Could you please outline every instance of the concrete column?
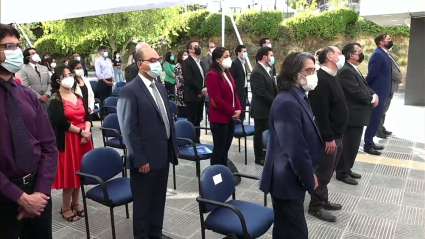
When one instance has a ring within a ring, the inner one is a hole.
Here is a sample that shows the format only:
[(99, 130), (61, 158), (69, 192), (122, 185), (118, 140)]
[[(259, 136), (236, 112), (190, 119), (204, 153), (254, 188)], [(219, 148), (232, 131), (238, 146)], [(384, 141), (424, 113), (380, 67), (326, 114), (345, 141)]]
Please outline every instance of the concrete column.
[(425, 18), (412, 18), (411, 20), (410, 35), (408, 57), (407, 75), (406, 79), (405, 96), (405, 105), (421, 106), (425, 106), (425, 55), (424, 57), (425, 49)]

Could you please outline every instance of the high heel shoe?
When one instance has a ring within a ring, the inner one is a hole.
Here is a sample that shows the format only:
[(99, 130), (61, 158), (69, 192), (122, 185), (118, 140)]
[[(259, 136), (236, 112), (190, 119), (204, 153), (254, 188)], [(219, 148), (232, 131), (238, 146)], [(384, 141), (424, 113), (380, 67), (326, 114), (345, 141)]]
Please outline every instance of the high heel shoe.
[(78, 211), (74, 208), (80, 204), (73, 204), (75, 205), (71, 205), (71, 208), (74, 212), (75, 210), (76, 215), (79, 217), (85, 217), (85, 213), (84, 209), (79, 211)]
[(73, 215), (69, 217), (65, 217), (64, 214), (66, 212), (71, 211), (71, 208), (67, 210), (63, 211), (63, 209), (61, 208), (59, 213), (61, 214), (64, 219), (70, 222), (74, 222), (79, 220), (80, 219), (76, 217), (78, 216), (74, 214)]

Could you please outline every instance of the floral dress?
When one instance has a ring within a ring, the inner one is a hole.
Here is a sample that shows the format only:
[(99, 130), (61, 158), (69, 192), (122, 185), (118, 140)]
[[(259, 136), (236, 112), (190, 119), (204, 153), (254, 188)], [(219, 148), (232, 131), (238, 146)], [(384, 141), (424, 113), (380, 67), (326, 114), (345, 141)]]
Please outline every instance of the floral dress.
[(175, 88), (176, 86), (175, 95), (175, 101), (178, 106), (184, 106), (184, 82), (182, 70), (182, 65), (179, 63), (177, 63), (174, 70), (175, 80), (176, 78), (176, 83)]

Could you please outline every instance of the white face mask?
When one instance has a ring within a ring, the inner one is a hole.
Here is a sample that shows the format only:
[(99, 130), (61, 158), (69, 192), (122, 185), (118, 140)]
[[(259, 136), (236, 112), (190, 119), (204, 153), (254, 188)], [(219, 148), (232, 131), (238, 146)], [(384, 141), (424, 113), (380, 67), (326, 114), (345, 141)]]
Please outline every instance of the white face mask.
[(82, 77), (80, 76), (84, 76), (84, 70), (82, 69), (77, 69), (79, 70), (75, 70), (75, 73), (76, 75)]
[(338, 69), (341, 69), (345, 64), (345, 56), (343, 55), (339, 55), (338, 58), (339, 59), (338, 62), (334, 63), (337, 65)]
[(69, 89), (70, 89), (74, 86), (75, 82), (75, 81), (74, 77), (66, 77), (59, 83), (63, 86), (62, 87)]
[(108, 58), (108, 52), (104, 52), (103, 56), (106, 58), (107, 56)]
[(75, 58), (77, 59), (76, 60), (80, 61), (81, 59), (81, 57), (79, 56)]
[(210, 48), (210, 53), (211, 53), (217, 48)]
[(120, 54), (116, 54), (116, 58), (119, 58), (120, 56)]
[(186, 55), (185, 55), (181, 58), (184, 60), (185, 60), (189, 57)]
[(31, 57), (32, 61), (36, 62), (40, 62), (41, 60), (40, 56), (36, 53), (37, 54), (32, 55)]
[(230, 57), (229, 57), (225, 59), (224, 59), (221, 64), (225, 69), (227, 69), (231, 67), (232, 63), (232, 61)]
[(272, 44), (270, 42), (267, 46), (267, 47), (272, 48)]
[(311, 91), (315, 89), (318, 83), (318, 79), (317, 74), (310, 75), (306, 76), (303, 76), (303, 75), (299, 73), (298, 83), (299, 81), (299, 83), (305, 91)]
[(56, 63), (51, 63), (51, 67), (54, 68), (56, 67)]

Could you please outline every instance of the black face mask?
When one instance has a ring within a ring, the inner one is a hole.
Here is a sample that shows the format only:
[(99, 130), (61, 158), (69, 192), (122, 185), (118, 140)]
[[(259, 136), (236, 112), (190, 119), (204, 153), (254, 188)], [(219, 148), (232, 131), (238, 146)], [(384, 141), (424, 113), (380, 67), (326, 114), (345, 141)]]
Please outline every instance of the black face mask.
[(364, 59), (364, 55), (365, 54), (361, 53), (359, 54), (358, 55), (359, 59), (358, 60), (359, 63), (362, 63)]
[(385, 47), (388, 49), (391, 49), (393, 46), (393, 41), (388, 41)]
[(195, 54), (197, 55), (201, 55), (202, 49), (200, 47), (196, 47), (198, 48), (195, 48)]

